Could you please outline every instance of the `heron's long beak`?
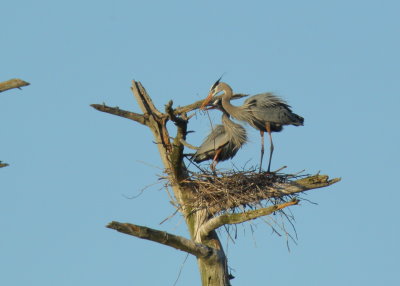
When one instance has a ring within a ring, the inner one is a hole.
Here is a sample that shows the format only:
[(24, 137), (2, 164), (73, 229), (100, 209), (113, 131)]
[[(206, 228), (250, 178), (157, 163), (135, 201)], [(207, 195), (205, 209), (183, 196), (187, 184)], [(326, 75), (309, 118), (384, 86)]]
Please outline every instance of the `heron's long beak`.
[(200, 108), (202, 110), (206, 109), (205, 108), (211, 100), (213, 98), (214, 94), (211, 90), (210, 92), (206, 98), (203, 102)]

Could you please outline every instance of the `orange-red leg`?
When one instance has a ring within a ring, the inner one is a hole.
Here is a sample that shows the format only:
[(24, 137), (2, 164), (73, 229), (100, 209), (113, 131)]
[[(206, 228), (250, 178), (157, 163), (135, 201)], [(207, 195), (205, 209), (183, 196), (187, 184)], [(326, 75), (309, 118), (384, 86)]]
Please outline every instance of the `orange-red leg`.
[(267, 122), (266, 125), (266, 129), (268, 133), (270, 141), (270, 151), (269, 162), (267, 172), (270, 172), (270, 168), (271, 164), (272, 156), (274, 149), (273, 141), (272, 140), (271, 127), (269, 122)]
[(215, 168), (218, 162), (218, 160), (219, 156), (222, 151), (222, 149), (218, 149), (218, 151), (217, 149), (211, 165), (210, 167), (213, 172), (215, 171)]
[(264, 131), (261, 131), (260, 129), (261, 141), (261, 155), (260, 162), (259, 171), (261, 174), (262, 166), (263, 159), (264, 153)]

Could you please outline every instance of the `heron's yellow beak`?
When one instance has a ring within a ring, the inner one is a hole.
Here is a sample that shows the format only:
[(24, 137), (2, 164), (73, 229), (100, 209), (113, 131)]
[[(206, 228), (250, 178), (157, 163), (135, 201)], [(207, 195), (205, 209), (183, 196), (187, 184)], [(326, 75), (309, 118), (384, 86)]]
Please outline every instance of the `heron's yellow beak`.
[(205, 108), (211, 100), (214, 95), (214, 94), (211, 90), (210, 92), (206, 98), (203, 102), (200, 108), (202, 110), (206, 109)]

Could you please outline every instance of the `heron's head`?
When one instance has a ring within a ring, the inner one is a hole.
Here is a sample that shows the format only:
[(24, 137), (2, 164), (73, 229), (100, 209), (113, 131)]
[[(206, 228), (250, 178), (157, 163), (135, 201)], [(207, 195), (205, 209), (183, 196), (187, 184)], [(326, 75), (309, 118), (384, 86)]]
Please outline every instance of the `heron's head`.
[(223, 91), (222, 86), (220, 81), (222, 77), (220, 77), (211, 87), (208, 95), (201, 105), (200, 109), (204, 110), (205, 108), (209, 103), (213, 97), (222, 91)]

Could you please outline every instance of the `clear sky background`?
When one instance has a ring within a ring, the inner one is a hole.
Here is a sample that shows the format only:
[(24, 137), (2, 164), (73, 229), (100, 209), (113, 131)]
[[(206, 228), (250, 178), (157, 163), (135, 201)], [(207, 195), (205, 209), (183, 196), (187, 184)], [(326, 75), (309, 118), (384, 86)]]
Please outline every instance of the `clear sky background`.
[[(239, 226), (237, 241), (226, 244), (226, 233), (221, 233), (234, 277), (232, 285), (400, 285), (399, 270), (400, 240), (398, 204), (400, 193), (396, 179), (399, 174), (399, 124), (400, 6), (398, 1), (63, 1), (5, 1), (1, 6), (0, 82), (17, 77), (32, 83), (27, 88), (0, 93), (0, 160), (10, 163), (9, 167), (0, 169), (0, 285), (173, 285), (182, 269), (177, 285), (201, 285), (195, 259), (173, 249), (116, 232), (104, 226), (113, 220), (149, 226), (188, 237), (183, 219), (178, 216), (159, 226), (174, 210), (157, 176), (162, 173), (161, 164), (149, 130), (131, 121), (93, 110), (89, 104), (102, 103), (140, 112), (130, 91), (131, 79), (140, 80), (160, 109), (170, 98), (178, 105), (185, 105), (205, 97), (211, 85), (222, 73), (235, 92), (253, 94), (270, 90), (286, 99), (297, 113), (305, 118), (305, 127), (286, 127), (283, 133), (274, 134), (275, 146), (273, 170), (287, 164), (287, 173), (305, 169), (307, 173), (321, 173), (343, 178), (341, 182), (328, 188), (310, 191), (305, 197), (319, 205), (305, 202), (291, 208), (296, 219), (297, 245), (292, 242), (288, 251), (285, 238), (272, 233), (268, 224), (261, 220)], [(259, 163), (259, 134), (249, 128), (250, 142), (232, 161), (221, 164), (221, 168)], [(201, 115), (191, 120), (190, 129), (197, 131), (187, 138), (190, 143), (198, 145), (210, 129), (208, 117)], [(215, 111), (210, 116), (217, 123), (221, 117)], [(128, 199), (149, 186), (137, 199)]]

